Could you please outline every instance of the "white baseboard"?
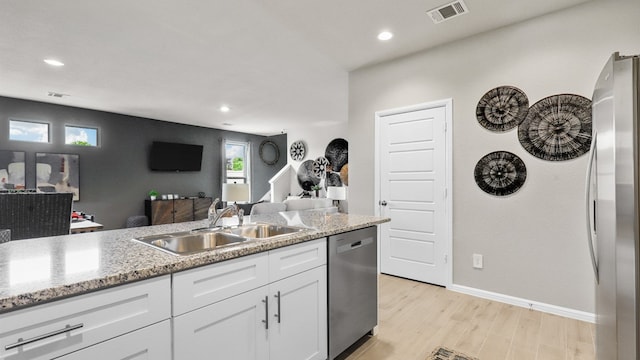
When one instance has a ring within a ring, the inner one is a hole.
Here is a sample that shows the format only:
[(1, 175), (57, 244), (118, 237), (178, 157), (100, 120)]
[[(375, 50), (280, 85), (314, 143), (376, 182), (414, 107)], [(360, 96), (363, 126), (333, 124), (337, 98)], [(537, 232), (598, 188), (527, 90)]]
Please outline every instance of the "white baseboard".
[(457, 292), (478, 297), (521, 307), (561, 316), (574, 319), (592, 323), (595, 323), (595, 314), (563, 307), (515, 297), (460, 285), (452, 284), (446, 288), (448, 289)]

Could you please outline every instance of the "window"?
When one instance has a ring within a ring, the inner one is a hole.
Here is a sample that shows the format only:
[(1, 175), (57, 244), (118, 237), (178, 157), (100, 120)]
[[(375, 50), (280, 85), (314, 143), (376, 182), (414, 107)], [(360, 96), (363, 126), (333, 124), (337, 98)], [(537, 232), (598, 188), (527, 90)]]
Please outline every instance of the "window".
[(229, 183), (236, 183), (240, 184), (245, 183), (249, 183), (250, 166), (249, 155), (250, 144), (244, 142), (224, 141), (224, 153), (225, 177), (224, 182)]
[(75, 145), (82, 146), (91, 146), (95, 147), (98, 146), (98, 130), (95, 128), (90, 128), (75, 126), (65, 126), (65, 144)]
[(10, 126), (9, 139), (11, 140), (35, 142), (45, 143), (49, 143), (49, 124), (29, 121), (22, 121), (9, 119)]

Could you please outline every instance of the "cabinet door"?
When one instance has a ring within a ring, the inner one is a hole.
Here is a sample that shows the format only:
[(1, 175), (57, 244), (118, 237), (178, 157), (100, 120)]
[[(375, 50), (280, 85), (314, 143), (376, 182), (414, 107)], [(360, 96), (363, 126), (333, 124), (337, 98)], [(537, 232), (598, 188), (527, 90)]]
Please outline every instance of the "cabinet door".
[(193, 200), (194, 202), (194, 220), (200, 220), (207, 219), (208, 217), (208, 210), (210, 206), (212, 203), (212, 199), (208, 197), (206, 198), (197, 198)]
[(150, 218), (151, 222), (151, 225), (168, 224), (173, 223), (173, 200), (155, 200), (150, 202), (151, 210), (151, 214)]
[(85, 360), (89, 359), (94, 360), (171, 360), (171, 331), (170, 320), (167, 320), (144, 328), (86, 348), (58, 358), (56, 359), (65, 360)]
[(190, 312), (174, 318), (174, 360), (222, 359), (245, 360), (269, 360), (268, 353), (267, 323), (263, 322), (267, 320), (267, 307), (273, 305), (268, 299), (268, 288), (265, 286)]
[(193, 199), (177, 199), (172, 202), (174, 202), (174, 222), (178, 223), (179, 222), (185, 222), (194, 220), (193, 215)]
[(270, 289), (269, 309), (270, 313), (270, 359), (275, 360), (323, 360), (327, 358), (327, 266), (321, 266), (268, 285)]

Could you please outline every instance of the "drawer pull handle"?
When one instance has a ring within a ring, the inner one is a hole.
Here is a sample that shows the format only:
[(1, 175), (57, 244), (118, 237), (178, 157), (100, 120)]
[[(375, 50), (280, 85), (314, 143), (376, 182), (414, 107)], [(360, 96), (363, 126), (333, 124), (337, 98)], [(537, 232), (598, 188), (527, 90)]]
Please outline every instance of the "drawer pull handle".
[(5, 346), (5, 350), (10, 350), (14, 348), (26, 345), (35, 342), (51, 337), (72, 331), (83, 327), (84, 326), (83, 322), (75, 325), (66, 325), (65, 328), (57, 330), (25, 340), (19, 338), (17, 342), (9, 345)]

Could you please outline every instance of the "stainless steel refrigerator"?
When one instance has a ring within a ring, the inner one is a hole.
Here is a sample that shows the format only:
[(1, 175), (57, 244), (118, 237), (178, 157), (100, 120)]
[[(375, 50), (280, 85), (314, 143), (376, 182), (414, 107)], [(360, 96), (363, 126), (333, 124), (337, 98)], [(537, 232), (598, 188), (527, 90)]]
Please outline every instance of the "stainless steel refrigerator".
[(614, 53), (606, 64), (596, 83), (593, 95), (593, 132), (587, 181), (587, 210), (589, 230), (589, 244), (596, 282), (596, 358), (600, 360), (627, 360), (640, 359), (639, 342), (639, 290), (640, 184), (640, 125), (637, 120), (640, 106), (639, 75), (639, 56), (624, 56)]

